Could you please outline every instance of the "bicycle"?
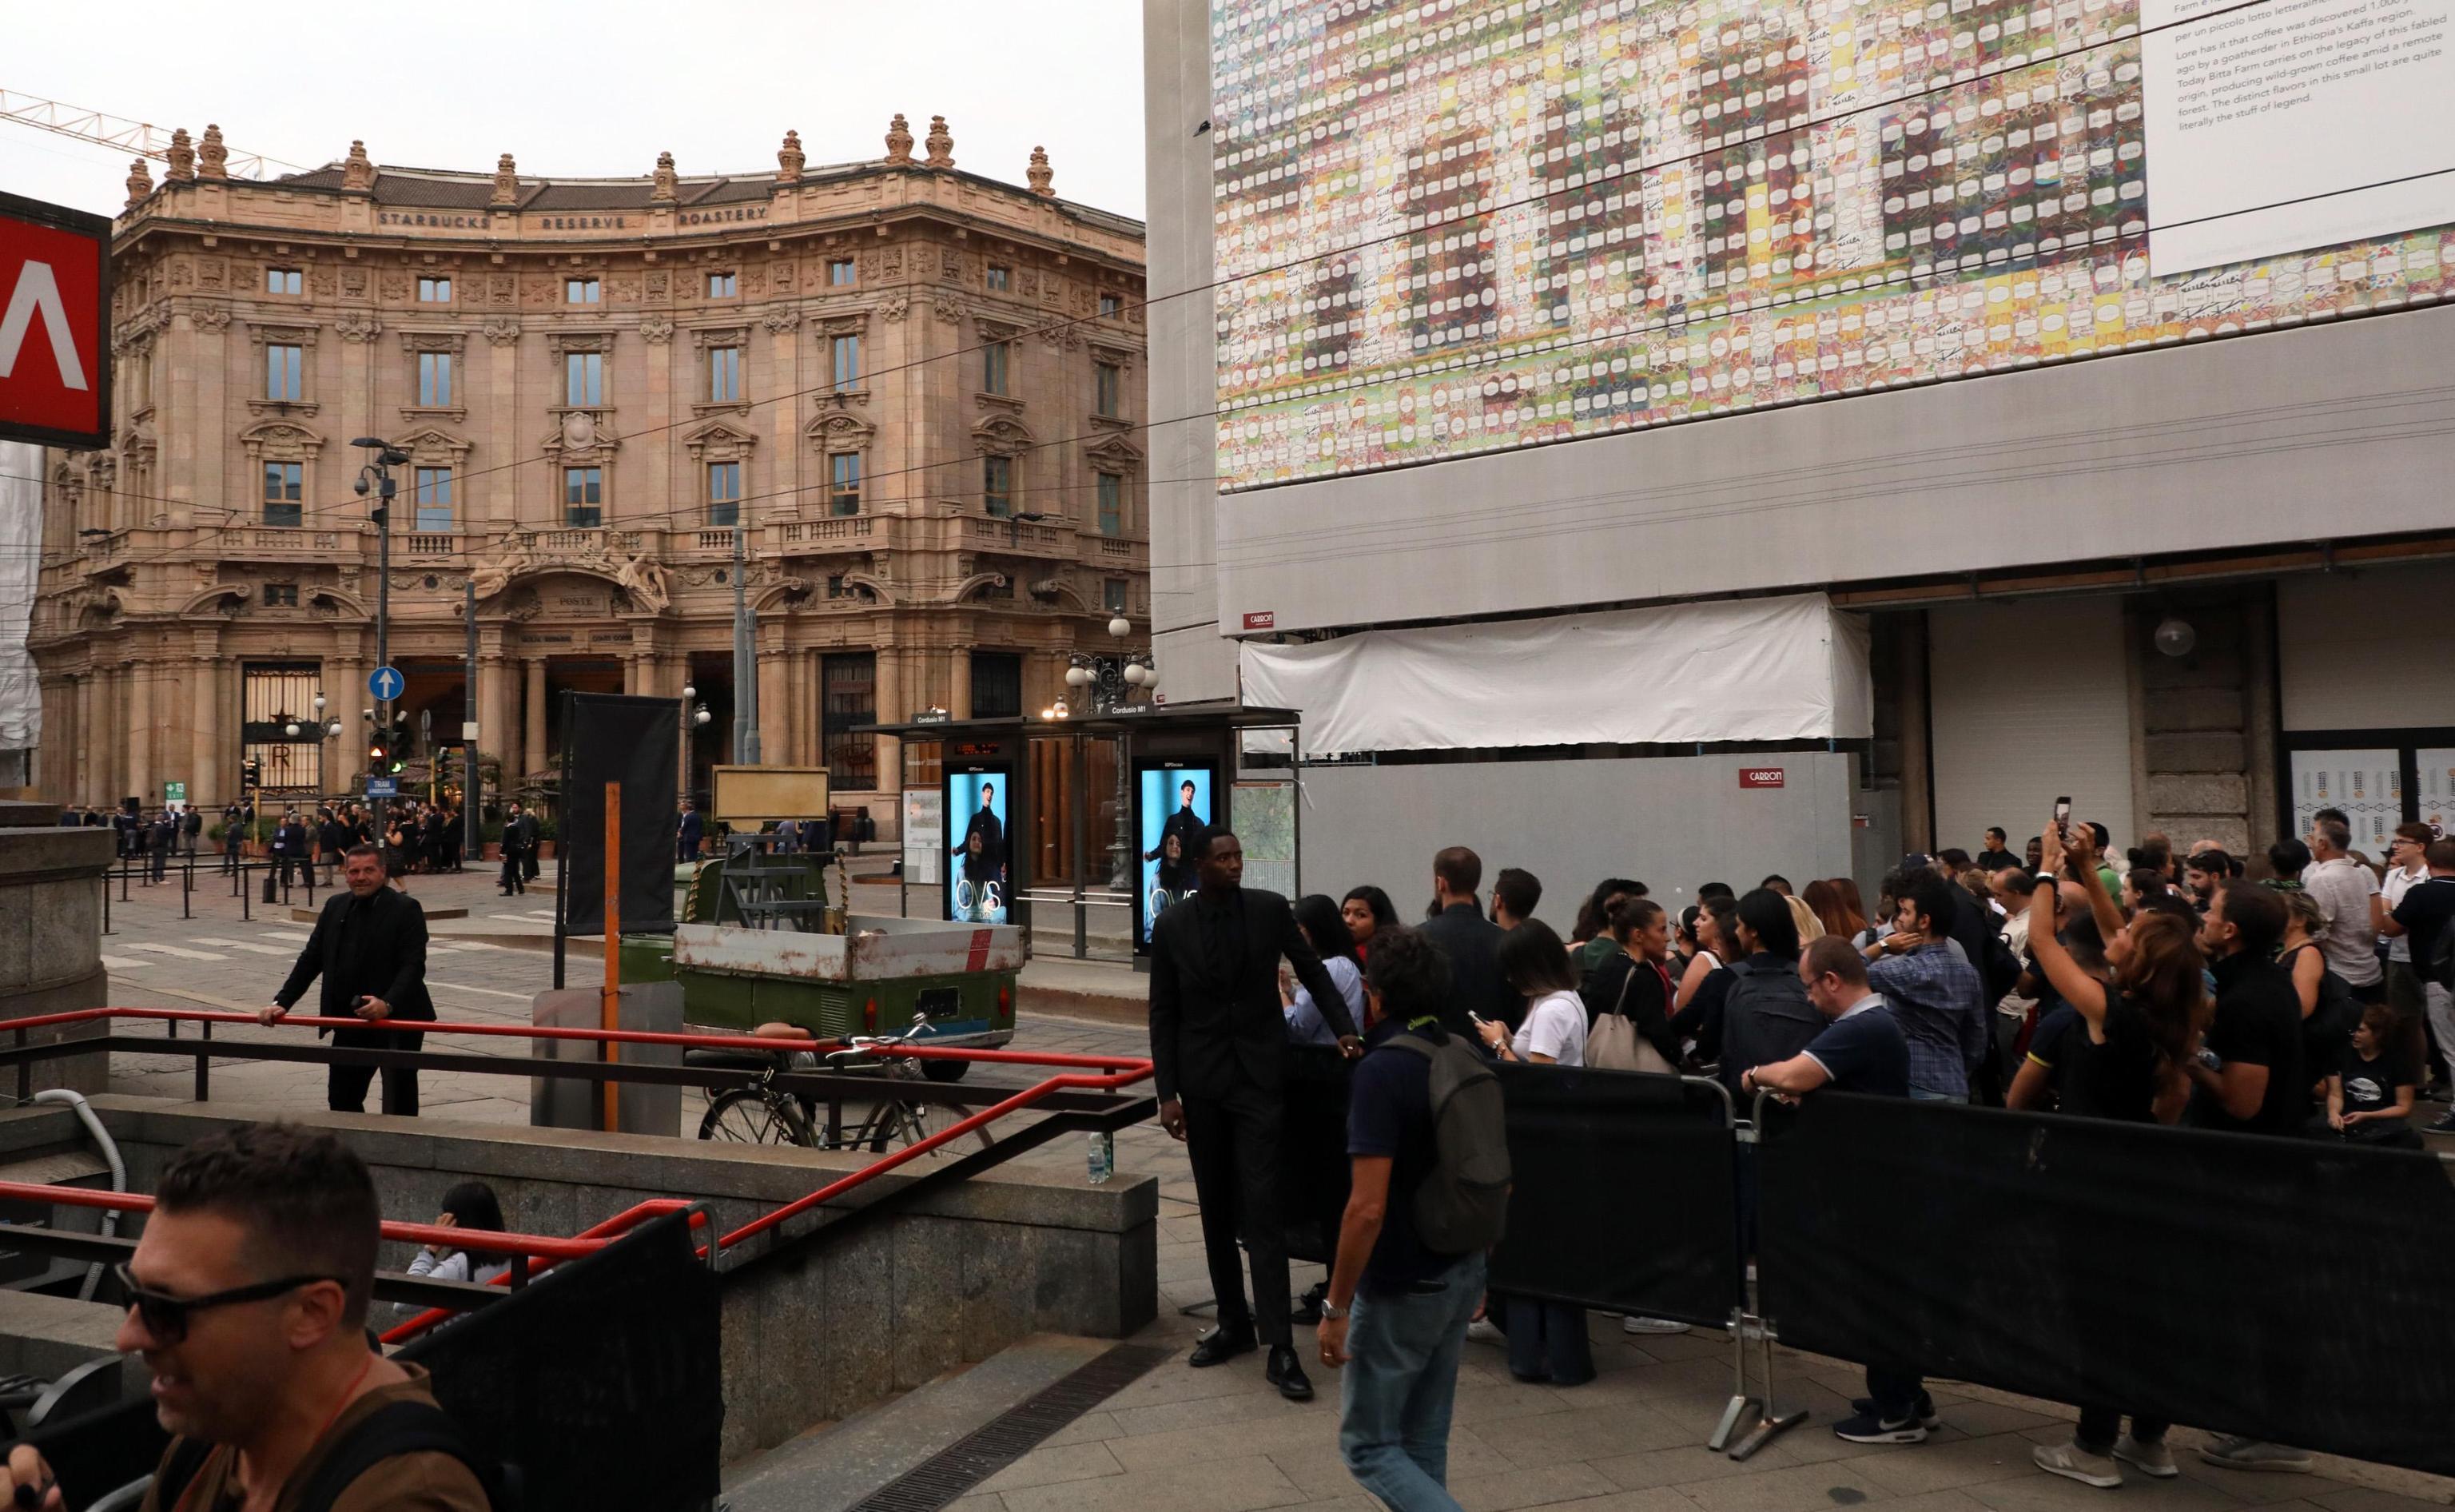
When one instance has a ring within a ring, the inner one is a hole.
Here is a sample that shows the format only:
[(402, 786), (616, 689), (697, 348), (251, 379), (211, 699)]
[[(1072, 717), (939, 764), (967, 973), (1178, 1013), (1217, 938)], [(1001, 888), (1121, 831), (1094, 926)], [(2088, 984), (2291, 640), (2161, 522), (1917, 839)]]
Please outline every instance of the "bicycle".
[[(899, 1036), (848, 1038), (834, 1051), (741, 1051), (693, 1049), (684, 1054), (687, 1065), (761, 1069), (762, 1075), (754, 1084), (726, 1091), (712, 1100), (698, 1132), (702, 1140), (798, 1146), (819, 1150), (862, 1150), (882, 1154), (892, 1147), (912, 1145), (928, 1137), (926, 1102), (883, 1094), (858, 1123), (840, 1124), (831, 1137), (817, 1118), (816, 1099), (775, 1086), (778, 1074), (820, 1067), (894, 1081), (928, 1081), (922, 1058), (893, 1055), (893, 1047), (908, 1044), (927, 1032), (924, 1025)], [(972, 1131), (984, 1150), (994, 1144), (993, 1136), (984, 1126)]]

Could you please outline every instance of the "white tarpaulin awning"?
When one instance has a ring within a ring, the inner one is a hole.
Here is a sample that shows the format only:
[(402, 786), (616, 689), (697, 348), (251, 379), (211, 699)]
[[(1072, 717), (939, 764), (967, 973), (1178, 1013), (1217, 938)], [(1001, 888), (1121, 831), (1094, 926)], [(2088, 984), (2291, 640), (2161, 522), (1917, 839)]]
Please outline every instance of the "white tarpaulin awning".
[(1308, 754), (1491, 747), (1863, 738), (1872, 733), (1866, 623), (1816, 594), (1566, 615), (1544, 619), (1365, 633), (1308, 645), (1245, 645), (1239, 653), (1244, 703), (1303, 711), (1302, 740)]
[(0, 750), (30, 749), (40, 743), (42, 711), (36, 670), (27, 644), (40, 565), (43, 449), (27, 443), (0, 442)]

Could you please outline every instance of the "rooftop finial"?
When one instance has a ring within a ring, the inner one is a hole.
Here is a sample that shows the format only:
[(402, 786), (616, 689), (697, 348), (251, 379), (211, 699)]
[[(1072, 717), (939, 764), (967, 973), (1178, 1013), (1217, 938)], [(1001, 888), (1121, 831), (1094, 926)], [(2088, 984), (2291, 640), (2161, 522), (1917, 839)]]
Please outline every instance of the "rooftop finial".
[(1045, 147), (1035, 146), (1031, 151), (1027, 172), (1027, 181), (1032, 193), (1043, 196), (1053, 196), (1053, 171)]
[(134, 209), (149, 197), (153, 189), (148, 160), (141, 156), (132, 160), (126, 185), (128, 192), (127, 209)]
[(489, 204), (495, 207), (511, 207), (518, 204), (519, 191), (514, 154), (506, 152), (499, 155)]
[(678, 201), (678, 177), (673, 154), (669, 151), (660, 151), (657, 160), (651, 199), (652, 203), (672, 204)]
[(209, 123), (199, 144), (198, 154), (198, 176), (208, 179), (221, 179), (227, 177), (227, 151), (219, 126)]
[(798, 132), (794, 130), (787, 130), (778, 155), (779, 169), (776, 179), (781, 183), (794, 183), (801, 180), (806, 160)]
[(885, 140), (887, 151), (887, 162), (891, 165), (910, 165), (914, 140), (903, 113), (898, 111), (893, 117)]
[(195, 156), (188, 131), (182, 128), (174, 130), (168, 151), (168, 166), (166, 181), (186, 182), (194, 179)]
[(361, 140), (354, 140), (344, 164), (343, 190), (348, 191), (371, 191), (375, 183), (375, 169)]
[(953, 167), (952, 140), (944, 115), (933, 115), (925, 143), (926, 151), (925, 166), (935, 169), (949, 169)]

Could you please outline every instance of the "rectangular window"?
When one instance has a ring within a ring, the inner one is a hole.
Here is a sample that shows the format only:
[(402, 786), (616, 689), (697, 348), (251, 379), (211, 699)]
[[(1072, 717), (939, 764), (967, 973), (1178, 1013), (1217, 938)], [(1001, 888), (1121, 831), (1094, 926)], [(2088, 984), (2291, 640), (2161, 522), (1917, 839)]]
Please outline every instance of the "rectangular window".
[(603, 353), (595, 352), (576, 352), (566, 353), (566, 407), (592, 408), (602, 405)]
[(568, 528), (592, 529), (600, 527), (602, 520), (602, 476), (600, 468), (564, 468), (565, 523)]
[(303, 348), (297, 345), (273, 344), (265, 347), (267, 362), (265, 395), (270, 401), (297, 401), (303, 398)]
[[(311, 663), (248, 663), (242, 665), (241, 757), (258, 762), (263, 789), (317, 792), (321, 789), (320, 761), (324, 736), (313, 720), (313, 699), (324, 684), (320, 664)], [(286, 588), (292, 596), (279, 602), (294, 603), (296, 585), (266, 585), (266, 603), (273, 603), (274, 588)], [(287, 734), (292, 723), (301, 726), (297, 736)]]
[(740, 401), (741, 396), (741, 349), (733, 345), (709, 349), (709, 400), (720, 403)]
[(1016, 653), (974, 651), (970, 655), (972, 704), (971, 718), (1016, 717), (1022, 714), (1022, 656)]
[(859, 388), (862, 371), (861, 336), (857, 334), (834, 336), (831, 345), (833, 387), (841, 392)]
[(992, 292), (1008, 292), (1011, 284), (1011, 269), (1002, 265), (989, 265), (986, 270), (986, 288)]
[(1115, 537), (1123, 534), (1125, 528), (1125, 476), (1112, 473), (1102, 473), (1097, 475), (1097, 521), (1100, 534), (1105, 536)]
[(417, 404), (422, 407), (449, 407), (453, 405), (454, 381), (454, 354), (448, 352), (422, 352), (417, 354)]
[(451, 469), (419, 467), (415, 472), (415, 527), (418, 532), (447, 533), (454, 529), (453, 474)]
[(1117, 417), (1121, 415), (1122, 370), (1118, 364), (1102, 362), (1095, 365), (1095, 414), (1104, 417)]
[(1104, 317), (1112, 317), (1121, 313), (1122, 302), (1118, 295), (1104, 292), (1098, 298), (1098, 313)]
[(983, 491), (986, 512), (991, 517), (1005, 518), (1012, 514), (1013, 459), (1000, 454), (983, 457)]
[(859, 453), (837, 453), (830, 455), (830, 476), (829, 487), (830, 514), (837, 515), (854, 515), (860, 513), (862, 478), (862, 458)]
[(270, 293), (294, 295), (302, 292), (302, 272), (294, 269), (268, 268), (266, 275), (266, 292)]
[(263, 521), (266, 526), (295, 528), (302, 525), (303, 462), (269, 462), (264, 465)]
[(1007, 386), (1009, 343), (993, 342), (982, 347), (983, 370), (983, 393), (1004, 395), (1009, 392)]
[(263, 603), (269, 607), (297, 607), (297, 584), (265, 583), (262, 587)]
[(453, 298), (453, 282), (449, 276), (421, 276), (417, 278), (416, 300), (421, 303), (450, 303)]
[(736, 460), (707, 464), (707, 524), (716, 527), (732, 527), (738, 523), (741, 486), (741, 464)]
[(830, 286), (839, 287), (853, 286), (857, 281), (857, 265), (855, 260), (850, 258), (830, 259), (827, 265), (827, 281)]
[(831, 789), (871, 791), (877, 787), (876, 736), (866, 733), (853, 733), (857, 727), (876, 722), (876, 656), (874, 652), (829, 654), (821, 658), (822, 745)]
[(597, 305), (601, 301), (601, 287), (599, 278), (566, 278), (566, 304)]
[(706, 293), (710, 298), (732, 297), (738, 293), (738, 275), (731, 272), (711, 272), (706, 276)]
[(1128, 584), (1126, 579), (1111, 578), (1105, 580), (1104, 593), (1104, 608), (1112, 615), (1125, 615), (1128, 607)]

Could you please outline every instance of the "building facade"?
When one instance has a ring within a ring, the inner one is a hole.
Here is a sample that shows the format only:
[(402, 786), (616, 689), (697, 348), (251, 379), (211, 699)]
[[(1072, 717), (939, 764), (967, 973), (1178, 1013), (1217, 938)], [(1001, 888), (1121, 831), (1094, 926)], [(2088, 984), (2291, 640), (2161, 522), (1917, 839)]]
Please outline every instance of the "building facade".
[[(44, 707), (35, 785), (62, 802), (228, 801), (252, 757), (270, 790), (345, 793), (365, 771), (381, 545), (354, 441), (380, 437), (409, 460), (391, 469), (389, 639), (416, 780), (473, 725), (489, 787), (517, 788), (555, 766), (564, 690), (689, 697), (694, 787), (731, 749), (735, 591), (753, 612), (762, 759), (829, 766), (841, 807), (867, 802), (890, 824), (902, 773), (895, 742), (851, 730), (935, 707), (962, 716), (1020, 712), (1057, 696), (1070, 652), (1116, 650), (1109, 621), (1146, 619), (1141, 225), (1056, 196), (1046, 156), (1035, 150), (1022, 188), (957, 169), (943, 117), (919, 144), (899, 114), (879, 160), (813, 167), (789, 132), (770, 172), (684, 176), (667, 155), (643, 178), (578, 181), (523, 175), (507, 153), (491, 174), (379, 168), (357, 143), (342, 164), (266, 183), (227, 178), (217, 131), (175, 144), (161, 185), (137, 163), (114, 248), (115, 446), (46, 460), (45, 566), (32, 633)], [(474, 595), (477, 675), (468, 690), (464, 603)]]
[[(2374, 164), (2307, 155), (2289, 182), (2265, 171), (2287, 154), (2220, 133), (2159, 134), (2196, 101), (2188, 59), (2140, 46), (2141, 8), (1876, 0), (1853, 9), (1751, 0), (1697, 9), (1668, 0), (1469, 1), (1425, 9), (1228, 0), (1203, 12), (1145, 3), (1151, 279), (1192, 294), (1151, 311), (1153, 452), (1196, 460), (1154, 483), (1157, 653), (1172, 698), (1231, 697), (1304, 711), (1306, 890), (1406, 881), (1452, 842), (1572, 888), (1604, 876), (1642, 877), (1670, 903), (1708, 877), (1879, 876), (1907, 850), (1978, 848), (1987, 825), (2036, 835), (2061, 796), (2128, 846), (2153, 831), (2251, 855), (2337, 806), (2374, 857), (2398, 821), (2455, 824), (2455, 632), (2438, 607), (2455, 592), (2445, 480), (2454, 467), (2455, 196), (2382, 201)], [(2282, 55), (2304, 45), (2283, 17), (2242, 16), (2238, 45)], [(2423, 129), (2410, 101), (2363, 96), (2359, 129)]]

